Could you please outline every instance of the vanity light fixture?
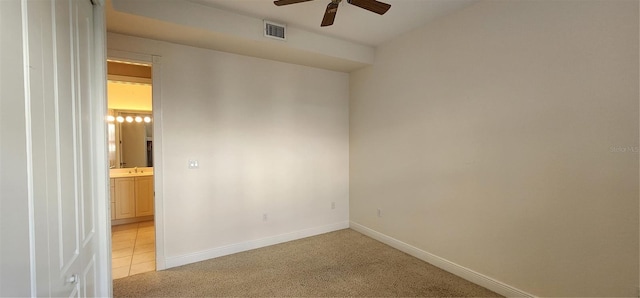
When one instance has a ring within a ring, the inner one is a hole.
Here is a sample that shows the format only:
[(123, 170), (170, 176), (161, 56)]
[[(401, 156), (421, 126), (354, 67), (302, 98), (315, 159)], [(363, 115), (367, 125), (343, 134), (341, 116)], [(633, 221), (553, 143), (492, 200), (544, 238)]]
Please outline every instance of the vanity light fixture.
[(132, 124), (135, 120), (136, 123), (143, 123), (141, 122), (150, 123), (153, 119), (149, 116), (134, 115), (126, 116), (119, 116), (115, 117), (111, 115), (107, 115), (106, 118), (109, 123), (116, 121), (119, 123), (127, 122)]

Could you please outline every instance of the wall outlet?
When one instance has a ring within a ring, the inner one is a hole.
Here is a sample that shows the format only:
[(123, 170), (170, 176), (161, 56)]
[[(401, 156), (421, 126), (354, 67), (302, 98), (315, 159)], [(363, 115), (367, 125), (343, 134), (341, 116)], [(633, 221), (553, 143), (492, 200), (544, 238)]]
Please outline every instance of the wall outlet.
[(331, 209), (335, 209), (335, 202), (331, 202)]
[(377, 215), (378, 217), (382, 217), (382, 213), (381, 209), (377, 209)]
[(266, 213), (264, 213), (262, 219), (264, 220), (262, 221), (267, 221), (268, 219), (268, 214)]
[(191, 169), (198, 169), (199, 167), (199, 162), (196, 160), (189, 160), (188, 163), (188, 168)]

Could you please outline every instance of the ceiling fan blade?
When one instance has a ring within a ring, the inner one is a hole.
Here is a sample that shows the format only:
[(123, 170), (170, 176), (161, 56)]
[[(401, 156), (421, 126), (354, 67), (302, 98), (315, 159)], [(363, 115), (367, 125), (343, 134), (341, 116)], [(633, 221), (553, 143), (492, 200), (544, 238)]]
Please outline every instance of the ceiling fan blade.
[(336, 14), (339, 5), (337, 2), (333, 2), (328, 5), (324, 16), (321, 25), (322, 27), (331, 26), (334, 22)]
[(347, 0), (347, 2), (351, 4), (370, 11), (381, 15), (385, 14), (390, 8), (392, 6), (389, 4), (385, 3), (374, 0)]
[(292, 4), (304, 2), (311, 1), (313, 0), (276, 0), (278, 1), (274, 1), (274, 3), (275, 5), (280, 6)]

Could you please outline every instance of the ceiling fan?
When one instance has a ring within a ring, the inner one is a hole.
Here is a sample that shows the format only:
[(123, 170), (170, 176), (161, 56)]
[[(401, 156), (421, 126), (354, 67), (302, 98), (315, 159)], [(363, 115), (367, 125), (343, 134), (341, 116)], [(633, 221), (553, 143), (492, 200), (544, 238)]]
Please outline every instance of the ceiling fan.
[[(381, 15), (385, 14), (389, 10), (392, 5), (374, 0), (346, 0), (348, 3), (370, 11)], [(331, 26), (334, 22), (336, 14), (338, 7), (342, 0), (331, 0), (331, 3), (329, 3), (325, 12), (321, 25), (322, 27)], [(273, 2), (275, 5), (280, 6), (304, 2), (311, 1), (313, 0), (278, 0)]]

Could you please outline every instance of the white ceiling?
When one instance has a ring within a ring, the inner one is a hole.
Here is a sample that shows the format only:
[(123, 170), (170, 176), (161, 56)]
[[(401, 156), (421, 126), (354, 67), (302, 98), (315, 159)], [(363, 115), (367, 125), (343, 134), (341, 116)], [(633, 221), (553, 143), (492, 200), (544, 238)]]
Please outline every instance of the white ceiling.
[[(106, 0), (107, 28), (108, 32), (154, 39), (220, 51), (344, 72), (350, 72), (372, 64), (375, 58), (375, 48), (406, 32), (430, 22), (437, 18), (481, 0), (383, 0), (393, 6), (386, 14), (381, 16), (342, 1), (334, 25), (329, 27), (321, 27), (320, 23), (329, 0), (317, 0), (278, 7), (268, 0)], [(278, 41), (263, 36), (263, 23), (264, 19), (288, 25), (287, 41)]]
[(340, 4), (334, 25), (322, 28), (320, 24), (327, 5), (332, 1), (328, 0), (317, 0), (277, 7), (273, 4), (273, 0), (191, 0), (194, 2), (244, 15), (278, 22), (321, 34), (339, 38), (371, 46), (377, 46), (403, 33), (427, 23), (434, 19), (471, 4), (479, 0), (382, 0), (393, 6), (383, 17), (379, 15), (349, 4), (345, 0)]

